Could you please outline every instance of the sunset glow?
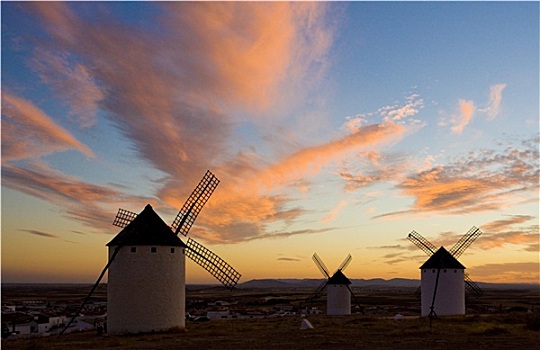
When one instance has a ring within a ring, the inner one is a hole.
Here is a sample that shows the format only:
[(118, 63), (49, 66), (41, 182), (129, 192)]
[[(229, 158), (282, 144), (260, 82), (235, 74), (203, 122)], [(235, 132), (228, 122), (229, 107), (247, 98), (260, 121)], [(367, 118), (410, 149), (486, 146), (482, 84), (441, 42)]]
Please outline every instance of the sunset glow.
[[(256, 278), (322, 278), (311, 257), (316, 251), (332, 270), (350, 253), (354, 257), (347, 270), (349, 278), (420, 278), (418, 269), (427, 256), (405, 238), (414, 229), (436, 245), (450, 247), (474, 225), (484, 233), (459, 259), (474, 281), (539, 283), (539, 2), (91, 2), (2, 2), (2, 282), (94, 282), (107, 260), (107, 244), (119, 231), (112, 223), (118, 208), (140, 213), (147, 203), (169, 224), (208, 168), (222, 180), (189, 233), (242, 273), (241, 283)], [(186, 283), (217, 283), (207, 272), (189, 260)]]

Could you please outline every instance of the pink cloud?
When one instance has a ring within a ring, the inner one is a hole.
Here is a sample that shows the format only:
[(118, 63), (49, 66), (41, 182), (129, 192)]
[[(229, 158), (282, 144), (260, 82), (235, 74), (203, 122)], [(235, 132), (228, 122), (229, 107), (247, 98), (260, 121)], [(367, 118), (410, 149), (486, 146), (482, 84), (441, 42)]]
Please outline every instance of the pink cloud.
[(71, 149), (77, 150), (89, 157), (93, 157), (94, 155), (90, 148), (79, 141), (71, 134), (59, 125), (49, 116), (31, 102), (4, 91), (2, 93), (2, 154), (3, 162), (27, 158), (35, 158), (51, 154), (55, 152), (62, 152)]
[(474, 101), (460, 100), (459, 105), (460, 115), (454, 118), (454, 125), (451, 129), (453, 133), (461, 134), (466, 126), (470, 123), (475, 110)]
[(523, 142), (519, 147), (510, 146), (503, 151), (498, 152), (487, 150), (472, 152), (466, 157), (444, 166), (438, 166), (416, 173), (410, 173), (398, 186), (405, 195), (416, 199), (412, 208), (393, 213), (382, 214), (377, 217), (407, 214), (414, 212), (437, 212), (448, 215), (495, 210), (515, 201), (520, 194), (524, 200), (531, 196), (537, 196), (538, 184), (538, 164), (539, 155), (536, 146), (537, 138)]
[(80, 125), (84, 127), (92, 126), (97, 122), (97, 118), (96, 114), (99, 108), (99, 102), (105, 97), (105, 93), (98, 87), (91, 74), (89, 68), (81, 64), (75, 63), (70, 63), (66, 55), (58, 55), (44, 49), (36, 49), (35, 57), (32, 63), (34, 69), (38, 71), (43, 82), (53, 87), (56, 92), (64, 103), (69, 106), (71, 114)]
[(487, 119), (492, 120), (497, 117), (500, 111), (500, 107), (502, 102), (502, 93), (506, 86), (506, 84), (497, 84), (490, 87), (490, 99), (486, 107), (480, 110), (481, 111), (487, 113)]
[(67, 216), (80, 221), (94, 229), (102, 229), (110, 232), (112, 221), (116, 213), (117, 208), (128, 202), (142, 208), (149, 202), (154, 204), (155, 200), (126, 195), (110, 187), (93, 185), (75, 177), (71, 177), (42, 165), (29, 165), (24, 168), (8, 164), (2, 164), (2, 185), (32, 196), (51, 202), (65, 210)]
[(515, 281), (518, 281), (522, 283), (534, 283), (536, 284), (540, 282), (540, 276), (538, 268), (538, 261), (534, 262), (499, 263), (486, 264), (475, 266), (470, 269), (472, 274), (474, 274), (475, 279), (484, 280), (488, 280), (491, 282), (502, 282), (507, 283)]
[(341, 201), (337, 203), (336, 206), (321, 219), (321, 222), (324, 223), (330, 222), (335, 220), (336, 217), (339, 213), (347, 204), (345, 201)]

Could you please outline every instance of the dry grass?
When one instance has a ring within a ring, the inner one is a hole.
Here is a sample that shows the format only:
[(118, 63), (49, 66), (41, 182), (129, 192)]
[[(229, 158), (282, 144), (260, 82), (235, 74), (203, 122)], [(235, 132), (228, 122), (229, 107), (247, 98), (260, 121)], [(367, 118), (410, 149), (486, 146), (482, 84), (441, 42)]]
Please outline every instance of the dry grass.
[(447, 349), (451, 348), (468, 349), (536, 349), (540, 340), (540, 331), (527, 326), (532, 318), (539, 320), (540, 315), (520, 314), (505, 318), (501, 316), (477, 316), (440, 318), (434, 321), (431, 328), (426, 318), (410, 318), (398, 321), (378, 317), (357, 315), (347, 316), (314, 316), (308, 317), (315, 329), (300, 331), (301, 317), (272, 318), (256, 320), (228, 320), (194, 323), (188, 323), (185, 330), (167, 333), (121, 336), (111, 336), (99, 337), (92, 332), (36, 339), (2, 340), (2, 349), (162, 349), (179, 348), (230, 349), (316, 349), (324, 348), (337, 349), (349, 348), (364, 349)]

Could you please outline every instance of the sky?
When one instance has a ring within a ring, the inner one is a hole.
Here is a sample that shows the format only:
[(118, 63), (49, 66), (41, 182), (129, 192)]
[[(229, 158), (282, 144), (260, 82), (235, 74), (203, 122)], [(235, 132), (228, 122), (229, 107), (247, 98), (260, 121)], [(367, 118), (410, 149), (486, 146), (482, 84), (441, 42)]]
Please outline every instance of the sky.
[[(413, 229), (437, 246), (451, 247), (474, 225), (483, 233), (459, 258), (473, 281), (539, 283), (539, 2), (85, 2), (8, 2), (2, 1), (1, 104), (1, 203), (2, 283), (93, 283), (107, 262), (107, 243), (121, 230), (112, 224), (118, 208), (138, 213), (148, 204), (169, 224), (208, 169), (221, 180), (188, 235), (217, 254), (242, 274), (240, 282), (265, 278), (323, 278), (311, 256), (316, 252), (332, 273), (350, 253), (353, 259), (344, 272), (350, 278), (419, 278), (419, 267), (428, 257), (406, 237)], [(186, 283), (218, 283), (206, 271), (188, 259)]]

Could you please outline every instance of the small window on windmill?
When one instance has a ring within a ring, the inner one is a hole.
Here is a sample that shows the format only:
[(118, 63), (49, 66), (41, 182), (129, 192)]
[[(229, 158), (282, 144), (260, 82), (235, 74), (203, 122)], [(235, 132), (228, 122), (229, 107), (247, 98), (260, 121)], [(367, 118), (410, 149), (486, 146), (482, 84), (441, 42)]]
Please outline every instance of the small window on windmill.
[(442, 271), (445, 273), (448, 271), (445, 269)]
[(436, 272), (433, 268), (432, 272), (435, 273)]
[(457, 273), (457, 270), (454, 270), (454, 273)]
[(175, 248), (171, 248), (170, 252), (171, 250), (171, 253), (175, 253)]
[(136, 247), (131, 247), (130, 251), (132, 252), (130, 253), (135, 253), (136, 251)]
[(152, 253), (156, 253), (157, 251), (157, 247), (151, 247), (151, 251)]

